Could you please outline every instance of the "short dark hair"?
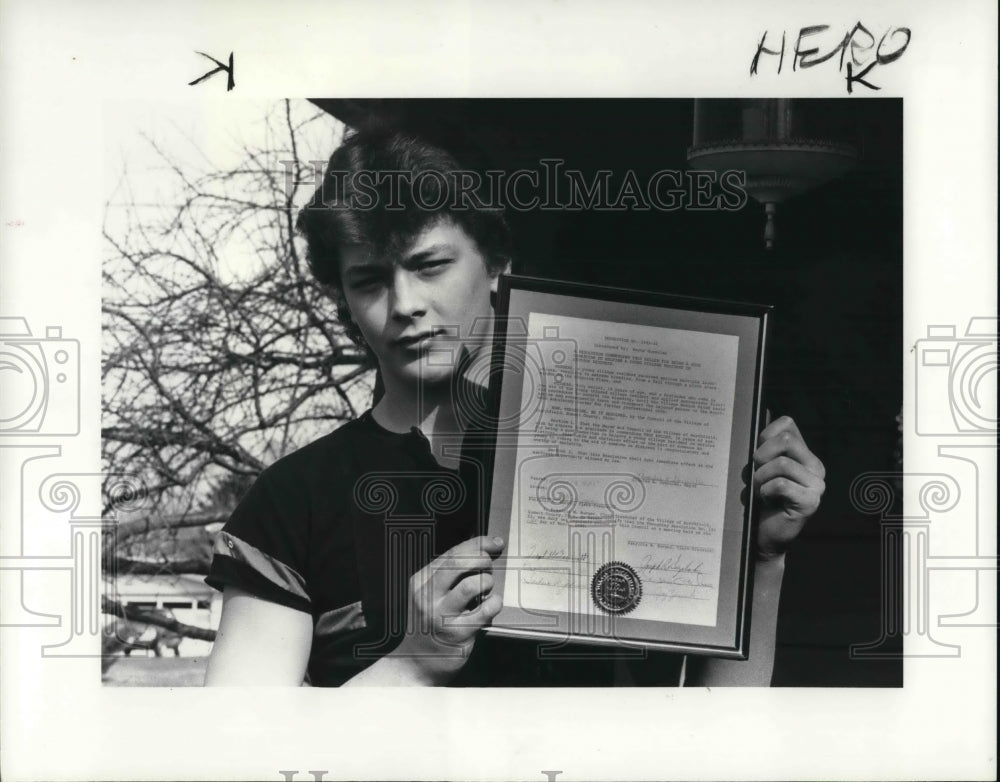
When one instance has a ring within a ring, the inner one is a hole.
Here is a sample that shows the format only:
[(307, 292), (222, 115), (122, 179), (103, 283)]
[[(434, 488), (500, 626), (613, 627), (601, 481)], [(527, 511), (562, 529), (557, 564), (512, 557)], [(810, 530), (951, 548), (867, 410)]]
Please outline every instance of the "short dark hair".
[[(463, 169), (455, 157), (447, 151), (411, 134), (392, 129), (367, 129), (351, 133), (331, 157), (320, 186), (298, 216), (296, 227), (306, 240), (308, 265), (317, 281), (330, 288), (338, 304), (338, 315), (353, 338), (359, 337), (349, 317), (340, 276), (341, 248), (346, 245), (362, 245), (381, 255), (402, 251), (424, 229), (444, 219), (462, 228), (476, 244), (490, 272), (501, 272), (511, 260), (511, 233), (501, 210), (484, 206), (490, 202), (468, 184), (483, 177), (473, 169)], [(400, 172), (394, 178), (386, 172)]]

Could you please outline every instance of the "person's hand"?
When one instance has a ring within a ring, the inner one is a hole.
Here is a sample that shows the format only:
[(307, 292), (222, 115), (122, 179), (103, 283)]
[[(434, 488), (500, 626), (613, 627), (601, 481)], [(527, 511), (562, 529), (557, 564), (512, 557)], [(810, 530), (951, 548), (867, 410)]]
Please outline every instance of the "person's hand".
[(753, 481), (755, 490), (761, 499), (758, 532), (758, 558), (764, 560), (773, 559), (780, 556), (801, 531), (809, 517), (818, 509), (825, 486), (825, 469), (823, 463), (808, 449), (796, 424), (790, 417), (784, 416), (771, 423), (761, 432), (753, 458), (755, 469)]
[(491, 592), (493, 586), (492, 561), (503, 549), (503, 542), (491, 537), (476, 537), (456, 545), (412, 576), (409, 583), (409, 600), (406, 636), (391, 656), (407, 661), (417, 679), (430, 684), (442, 684), (452, 677), (466, 662), (474, 644), (477, 632), (491, 621), (502, 608), (502, 599)]

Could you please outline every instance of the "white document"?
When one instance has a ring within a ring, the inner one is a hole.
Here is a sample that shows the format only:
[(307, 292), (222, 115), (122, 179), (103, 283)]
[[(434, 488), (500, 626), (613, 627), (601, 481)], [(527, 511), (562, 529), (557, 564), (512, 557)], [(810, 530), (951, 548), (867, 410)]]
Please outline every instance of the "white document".
[(630, 618), (708, 626), (715, 626), (739, 340), (736, 336), (532, 313), (528, 323), (528, 352), (538, 359), (526, 368), (541, 375), (524, 381), (520, 409), (532, 419), (519, 433), (509, 550), (523, 563), (507, 570), (506, 601), (527, 610), (604, 614), (594, 596), (595, 578), (608, 563), (623, 563), (639, 578), (639, 591), (623, 609)]

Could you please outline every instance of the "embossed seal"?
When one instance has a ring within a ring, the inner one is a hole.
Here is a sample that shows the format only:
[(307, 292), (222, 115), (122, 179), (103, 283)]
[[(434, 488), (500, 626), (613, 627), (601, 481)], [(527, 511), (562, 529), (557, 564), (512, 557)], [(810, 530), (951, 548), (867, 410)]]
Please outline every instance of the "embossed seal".
[(637, 573), (631, 566), (619, 561), (612, 561), (601, 566), (594, 575), (591, 585), (591, 593), (594, 603), (605, 612), (613, 614), (624, 614), (633, 610), (639, 604), (642, 594), (642, 585)]

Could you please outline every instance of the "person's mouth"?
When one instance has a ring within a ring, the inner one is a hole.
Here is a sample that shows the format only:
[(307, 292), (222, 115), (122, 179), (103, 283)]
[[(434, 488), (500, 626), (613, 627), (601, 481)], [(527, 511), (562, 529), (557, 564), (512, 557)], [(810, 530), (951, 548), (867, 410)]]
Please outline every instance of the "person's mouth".
[(393, 340), (393, 345), (403, 348), (419, 348), (434, 337), (443, 332), (436, 329), (402, 336)]

